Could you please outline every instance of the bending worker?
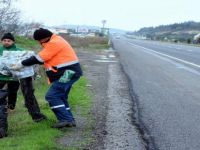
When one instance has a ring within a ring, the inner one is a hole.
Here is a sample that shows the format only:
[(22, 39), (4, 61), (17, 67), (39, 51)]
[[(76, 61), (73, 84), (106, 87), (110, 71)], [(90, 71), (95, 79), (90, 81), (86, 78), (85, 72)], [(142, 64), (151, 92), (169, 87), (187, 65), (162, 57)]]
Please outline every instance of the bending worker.
[(25, 66), (30, 66), (36, 64), (44, 64), (44, 68), (46, 69), (46, 73), (51, 84), (51, 85), (45, 97), (58, 120), (58, 123), (57, 123), (51, 127), (58, 128), (69, 127), (76, 126), (75, 120), (70, 110), (68, 102), (68, 95), (73, 84), (79, 79), (82, 74), (82, 72), (77, 55), (69, 43), (59, 36), (46, 29), (40, 28), (34, 32), (33, 38), (39, 42), (43, 48), (36, 56), (33, 56), (16, 64), (16, 69)]

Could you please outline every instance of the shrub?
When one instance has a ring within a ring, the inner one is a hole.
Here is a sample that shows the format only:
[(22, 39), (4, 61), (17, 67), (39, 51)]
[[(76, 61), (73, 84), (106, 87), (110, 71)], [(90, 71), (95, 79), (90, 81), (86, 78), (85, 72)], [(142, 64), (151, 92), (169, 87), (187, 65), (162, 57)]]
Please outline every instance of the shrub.
[(69, 42), (72, 46), (73, 47), (88, 47), (92, 44), (108, 44), (108, 38), (102, 37), (83, 37), (85, 38), (81, 37), (73, 37), (65, 34), (61, 34), (61, 36)]

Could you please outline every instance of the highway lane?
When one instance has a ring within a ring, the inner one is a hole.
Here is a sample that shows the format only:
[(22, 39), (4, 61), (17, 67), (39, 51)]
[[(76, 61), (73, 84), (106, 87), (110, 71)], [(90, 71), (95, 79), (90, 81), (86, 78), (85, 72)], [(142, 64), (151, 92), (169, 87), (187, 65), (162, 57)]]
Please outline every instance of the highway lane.
[(139, 120), (148, 136), (144, 136), (150, 141), (149, 147), (150, 149), (169, 150), (196, 150), (200, 149), (200, 81), (200, 71), (198, 67), (200, 64), (200, 48), (189, 46), (147, 41), (133, 40), (123, 38), (118, 39), (113, 39), (113, 43), (114, 47), (119, 54), (122, 66), (129, 77), (131, 81), (130, 84), (132, 86), (135, 99), (134, 100), (137, 105), (139, 114)]
[(131, 40), (127, 40), (128, 42), (136, 45), (145, 47), (156, 51), (162, 53), (182, 59), (186, 61), (190, 61), (190, 62), (199, 64), (200, 66), (200, 58), (199, 60), (200, 52), (200, 47), (196, 47), (187, 45), (176, 44), (168, 43), (159, 42), (151, 41)]

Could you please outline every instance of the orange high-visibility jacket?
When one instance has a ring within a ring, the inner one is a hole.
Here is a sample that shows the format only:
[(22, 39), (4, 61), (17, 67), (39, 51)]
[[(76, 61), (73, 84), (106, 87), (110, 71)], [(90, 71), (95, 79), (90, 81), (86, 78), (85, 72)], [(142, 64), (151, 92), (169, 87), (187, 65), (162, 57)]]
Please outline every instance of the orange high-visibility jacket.
[(61, 37), (57, 35), (53, 34), (50, 40), (46, 43), (44, 43), (42, 44), (43, 48), (38, 54), (36, 57), (37, 60), (44, 63), (44, 66), (46, 70), (46, 73), (48, 77), (50, 82), (52, 82), (58, 80), (63, 74), (66, 69), (75, 71), (75, 73), (74, 78), (79, 77), (82, 75), (82, 71), (80, 66), (78, 58), (75, 52), (68, 42), (66, 41)]
[(67, 41), (66, 41), (61, 37), (54, 34), (53, 34), (49, 42), (42, 44), (43, 48), (38, 54), (37, 59), (44, 63), (44, 67), (48, 70), (52, 70), (52, 67), (56, 67), (60, 68), (66, 66), (67, 66), (78, 63), (79, 62), (78, 58), (75, 53), (73, 49)]

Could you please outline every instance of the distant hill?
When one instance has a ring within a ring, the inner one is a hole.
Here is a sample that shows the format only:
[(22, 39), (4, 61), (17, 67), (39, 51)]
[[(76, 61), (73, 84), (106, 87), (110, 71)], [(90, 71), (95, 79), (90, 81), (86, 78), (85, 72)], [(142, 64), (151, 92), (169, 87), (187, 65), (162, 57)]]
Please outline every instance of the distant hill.
[(200, 33), (200, 22), (188, 21), (190, 22), (178, 23), (167, 25), (162, 25), (155, 27), (148, 27), (142, 28), (136, 32), (130, 33), (137, 36), (141, 36), (145, 37), (149, 39), (158, 40), (176, 40), (181, 42), (190, 41), (188, 40), (192, 41), (194, 36), (195, 35), (199, 33)]

